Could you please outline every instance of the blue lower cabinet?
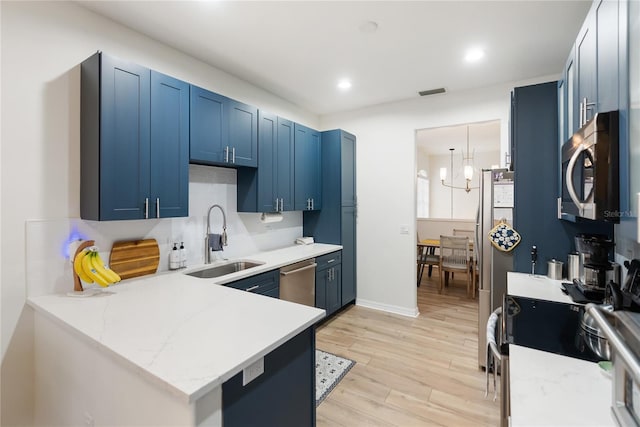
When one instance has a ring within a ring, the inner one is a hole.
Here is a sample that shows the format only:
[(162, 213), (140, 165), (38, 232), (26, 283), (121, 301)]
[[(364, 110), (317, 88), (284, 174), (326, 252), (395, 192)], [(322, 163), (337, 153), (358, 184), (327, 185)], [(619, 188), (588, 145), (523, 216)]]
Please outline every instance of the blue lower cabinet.
[(264, 357), (264, 373), (243, 386), (243, 373), (240, 372), (222, 385), (223, 426), (228, 427), (264, 426), (295, 427), (315, 426), (316, 421), (315, 398), (315, 327), (310, 327), (282, 345)]
[(317, 267), (316, 272), (316, 307), (321, 308), (326, 310), (327, 317), (332, 314), (342, 307), (342, 250), (325, 255), (316, 258)]
[(251, 277), (226, 284), (224, 285), (237, 289), (269, 296), (276, 298), (279, 298), (279, 270), (273, 270), (268, 272), (256, 275)]

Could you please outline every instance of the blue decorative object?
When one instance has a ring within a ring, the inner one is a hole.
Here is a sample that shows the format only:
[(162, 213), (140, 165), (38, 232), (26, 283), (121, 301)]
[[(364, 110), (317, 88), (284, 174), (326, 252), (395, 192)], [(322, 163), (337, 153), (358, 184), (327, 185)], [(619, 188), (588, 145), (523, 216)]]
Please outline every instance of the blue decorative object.
[(521, 239), (520, 234), (505, 222), (501, 222), (492, 229), (488, 234), (492, 245), (497, 249), (504, 252), (508, 252), (512, 250), (520, 243)]

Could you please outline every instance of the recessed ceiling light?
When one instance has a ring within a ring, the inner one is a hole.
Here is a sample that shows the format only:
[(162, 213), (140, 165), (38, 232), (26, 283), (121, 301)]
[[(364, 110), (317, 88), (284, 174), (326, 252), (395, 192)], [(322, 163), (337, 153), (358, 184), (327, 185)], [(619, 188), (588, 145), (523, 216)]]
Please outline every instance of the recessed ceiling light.
[(477, 62), (484, 57), (485, 53), (482, 49), (478, 48), (474, 48), (468, 50), (465, 55), (465, 61), (468, 62), (472, 63)]
[(342, 90), (347, 90), (351, 88), (352, 84), (349, 80), (345, 79), (343, 79), (339, 81), (337, 87)]

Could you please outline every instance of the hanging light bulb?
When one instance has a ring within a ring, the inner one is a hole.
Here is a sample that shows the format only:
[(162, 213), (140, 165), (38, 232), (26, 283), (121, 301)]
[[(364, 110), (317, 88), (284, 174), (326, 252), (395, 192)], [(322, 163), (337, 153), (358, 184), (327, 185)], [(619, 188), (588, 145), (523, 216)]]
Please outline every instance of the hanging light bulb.
[(473, 177), (473, 169), (471, 165), (465, 165), (464, 168), (464, 176), (467, 181), (471, 181)]
[(441, 181), (445, 181), (446, 179), (447, 173), (447, 169), (445, 166), (444, 168), (440, 168), (440, 177)]

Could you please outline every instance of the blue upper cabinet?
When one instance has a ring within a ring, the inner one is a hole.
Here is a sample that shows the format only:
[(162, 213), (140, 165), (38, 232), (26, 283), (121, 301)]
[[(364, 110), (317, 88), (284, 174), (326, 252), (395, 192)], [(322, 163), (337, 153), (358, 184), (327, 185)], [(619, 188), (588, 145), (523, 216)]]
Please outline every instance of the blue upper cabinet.
[(600, 1), (596, 10), (596, 17), (597, 25), (596, 29), (597, 37), (597, 43), (596, 47), (597, 55), (597, 111), (603, 112), (607, 111), (611, 111), (619, 109), (619, 64), (619, 34), (618, 30), (619, 26), (619, 7), (622, 7), (618, 1)]
[(317, 131), (296, 123), (294, 126), (294, 177), (295, 182), (294, 193), (294, 210), (320, 210), (322, 206), (321, 187), (321, 146), (320, 133)]
[(270, 212), (289, 211), (293, 210), (293, 158), (294, 154), (293, 131), (293, 122), (259, 110), (258, 117), (258, 169), (240, 168), (238, 172), (238, 184), (237, 189), (238, 211), (243, 212)]
[(595, 0), (579, 33), (565, 68), (567, 86), (565, 90), (567, 95), (567, 130), (569, 136), (581, 127), (598, 112), (612, 111), (620, 109), (620, 73), (624, 72), (626, 65), (625, 58), (621, 58), (620, 53), (624, 51), (620, 47), (625, 36), (619, 32), (622, 13), (626, 3), (613, 0)]
[(101, 53), (97, 53), (82, 63), (81, 68), (81, 218), (91, 220), (125, 220), (188, 215), (188, 91), (188, 87), (177, 80), (155, 73), (144, 67), (117, 59)]
[(228, 124), (229, 128), (228, 132), (229, 138), (227, 151), (231, 150), (229, 161), (235, 166), (258, 167), (258, 108), (227, 98)]
[(225, 106), (227, 101), (226, 97), (196, 86), (192, 85), (190, 89), (190, 159), (191, 163), (210, 164), (218, 164), (225, 163), (225, 159), (228, 159), (227, 145), (228, 137), (228, 127), (225, 122)]
[(597, 105), (596, 54), (596, 43), (597, 39), (596, 32), (596, 16), (593, 7), (588, 15), (578, 36), (576, 43), (576, 88), (577, 100), (579, 104), (578, 115), (578, 119), (579, 127), (592, 118), (596, 111)]
[(274, 177), (275, 179), (275, 195), (279, 200), (281, 211), (289, 211), (294, 210), (294, 122), (279, 117), (277, 121), (277, 134), (276, 151), (274, 155), (275, 163)]
[(257, 108), (236, 101), (199, 87), (191, 85), (190, 139), (190, 162), (199, 164), (235, 167), (241, 166), (252, 167), (257, 167), (258, 147), (258, 112)]
[(188, 83), (151, 70), (151, 176), (150, 201), (155, 210), (154, 214), (149, 216), (162, 218), (188, 216), (189, 160), (189, 104), (190, 92)]

